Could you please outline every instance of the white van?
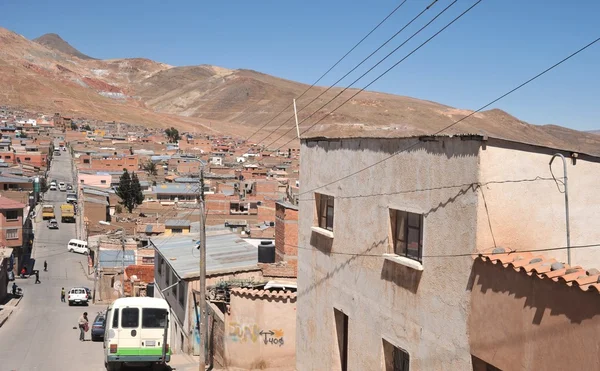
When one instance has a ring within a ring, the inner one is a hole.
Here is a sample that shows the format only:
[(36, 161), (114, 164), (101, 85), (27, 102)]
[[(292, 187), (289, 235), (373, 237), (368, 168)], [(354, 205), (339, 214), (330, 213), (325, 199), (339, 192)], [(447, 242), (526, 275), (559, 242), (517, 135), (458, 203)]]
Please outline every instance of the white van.
[(104, 340), (104, 359), (107, 370), (119, 370), (123, 365), (130, 364), (140, 365), (144, 364), (150, 368), (154, 365), (165, 364), (170, 361), (171, 352), (168, 345), (165, 341), (169, 338), (169, 306), (166, 300), (160, 298), (142, 297), (127, 297), (117, 299), (108, 307), (106, 314)]
[(74, 252), (87, 255), (89, 254), (89, 249), (86, 241), (79, 240), (75, 239), (71, 239), (68, 243), (67, 248), (69, 252)]

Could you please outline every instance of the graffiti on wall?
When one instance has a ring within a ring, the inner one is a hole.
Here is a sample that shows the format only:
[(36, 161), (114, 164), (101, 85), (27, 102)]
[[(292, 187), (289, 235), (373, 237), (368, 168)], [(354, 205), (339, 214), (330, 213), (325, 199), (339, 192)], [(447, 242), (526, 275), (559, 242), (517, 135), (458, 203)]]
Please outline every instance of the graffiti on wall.
[(266, 345), (273, 345), (284, 346), (284, 331), (281, 329), (274, 329), (262, 330), (255, 324), (248, 325), (235, 322), (229, 322), (229, 330), (228, 334), (231, 341), (242, 343), (257, 343), (260, 339)]

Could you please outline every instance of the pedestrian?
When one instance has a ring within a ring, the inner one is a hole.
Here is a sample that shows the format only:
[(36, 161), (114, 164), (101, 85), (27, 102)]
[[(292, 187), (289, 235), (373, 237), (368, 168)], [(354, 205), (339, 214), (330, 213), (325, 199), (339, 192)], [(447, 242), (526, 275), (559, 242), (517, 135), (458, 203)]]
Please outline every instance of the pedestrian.
[(47, 271), (47, 261), (44, 261), (44, 271)]
[(79, 318), (78, 323), (80, 334), (79, 340), (81, 341), (85, 341), (85, 332), (87, 332), (88, 327), (88, 323), (87, 312), (84, 312), (82, 316)]
[(35, 284), (41, 283), (41, 281), (39, 279), (39, 270), (34, 270), (34, 275), (35, 273), (36, 279)]
[(62, 287), (61, 292), (61, 302), (65, 302), (65, 291), (64, 287)]
[(16, 296), (17, 286), (15, 282), (13, 282), (12, 288), (12, 292), (13, 296)]
[(21, 274), (21, 278), (25, 278), (26, 271), (26, 267), (22, 267)]

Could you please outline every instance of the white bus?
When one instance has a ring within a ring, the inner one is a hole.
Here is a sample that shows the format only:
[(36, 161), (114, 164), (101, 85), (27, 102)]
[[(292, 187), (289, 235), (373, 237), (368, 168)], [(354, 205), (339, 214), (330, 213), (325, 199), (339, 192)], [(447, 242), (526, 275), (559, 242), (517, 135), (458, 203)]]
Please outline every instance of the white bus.
[(171, 352), (167, 343), (169, 327), (168, 321), (169, 315), (169, 306), (166, 300), (158, 298), (144, 297), (129, 297), (116, 299), (108, 308), (106, 313), (104, 343), (105, 366), (107, 370), (112, 371), (120, 370), (122, 364), (160, 367), (170, 361)]

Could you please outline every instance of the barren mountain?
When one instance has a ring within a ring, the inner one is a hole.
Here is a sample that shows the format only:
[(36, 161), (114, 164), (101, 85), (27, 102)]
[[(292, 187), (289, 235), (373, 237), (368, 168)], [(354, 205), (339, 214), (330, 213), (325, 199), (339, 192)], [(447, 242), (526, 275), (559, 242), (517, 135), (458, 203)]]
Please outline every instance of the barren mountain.
[(65, 54), (77, 57), (86, 60), (91, 59), (95, 59), (84, 54), (79, 51), (73, 47), (67, 42), (61, 38), (58, 34), (53, 33), (49, 33), (32, 40), (51, 49), (57, 50)]
[[(66, 115), (144, 124), (156, 127), (177, 126), (183, 129), (246, 136), (263, 126), (307, 89), (307, 85), (248, 70), (234, 70), (208, 65), (177, 67), (141, 58), (104, 60), (80, 59), (78, 50), (66, 48), (64, 42), (36, 43), (10, 31), (0, 28), (0, 104), (17, 105), (51, 113), (60, 112)], [(297, 101), (301, 132), (322, 120), (305, 135), (317, 134), (332, 135), (337, 130), (353, 130), (359, 135), (374, 136), (428, 134), (441, 129), (473, 112), (413, 98), (373, 92), (362, 92), (332, 113), (328, 114), (357, 91), (352, 88), (342, 93), (340, 88), (326, 89), (322, 87), (314, 87)], [(477, 113), (451, 129), (449, 133), (460, 132), (477, 133), (552, 147), (563, 147), (582, 152), (600, 155), (600, 136), (555, 126), (537, 126), (526, 123), (500, 110), (494, 109)], [(276, 147), (285, 143), (296, 134), (292, 108), (284, 112), (253, 137), (252, 141)], [(339, 94), (335, 100), (323, 108), (323, 104)], [(293, 140), (287, 146), (297, 146), (299, 141)]]

